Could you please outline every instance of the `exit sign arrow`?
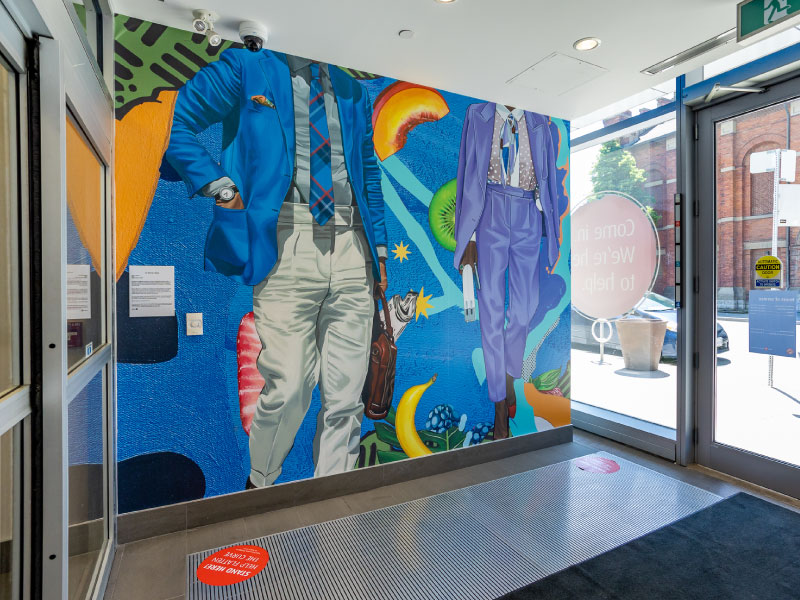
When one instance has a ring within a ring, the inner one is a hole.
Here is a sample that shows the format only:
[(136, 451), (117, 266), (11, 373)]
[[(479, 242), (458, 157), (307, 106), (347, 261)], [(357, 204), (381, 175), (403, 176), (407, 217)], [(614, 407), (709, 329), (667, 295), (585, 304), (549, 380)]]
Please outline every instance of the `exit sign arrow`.
[(745, 40), (763, 32), (791, 18), (800, 14), (800, 0), (744, 0), (737, 5), (737, 41)]

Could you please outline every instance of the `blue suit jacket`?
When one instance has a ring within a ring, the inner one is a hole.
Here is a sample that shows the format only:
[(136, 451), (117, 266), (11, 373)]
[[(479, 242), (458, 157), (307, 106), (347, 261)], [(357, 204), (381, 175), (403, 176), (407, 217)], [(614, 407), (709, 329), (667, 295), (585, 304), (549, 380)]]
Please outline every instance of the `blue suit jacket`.
[[(458, 269), (465, 249), (483, 213), (494, 126), (496, 103), (479, 103), (469, 105), (463, 126), (457, 175), (457, 190), (455, 220), (456, 249), (454, 255), (454, 266)], [(553, 266), (558, 259), (560, 230), (560, 215), (558, 211), (558, 180), (555, 162), (555, 151), (549, 131), (549, 118), (541, 114), (525, 111), (529, 140), (535, 173), (540, 190), (540, 197), (544, 218), (544, 231), (547, 241), (546, 250), (549, 264)]]
[[(257, 285), (269, 274), (277, 258), (277, 218), (293, 177), (295, 158), (295, 125), (291, 76), (285, 55), (267, 50), (254, 53), (244, 49), (229, 49), (222, 52), (218, 61), (203, 68), (181, 88), (176, 102), (169, 146), (164, 156), (184, 180), (192, 197), (205, 185), (226, 175), (236, 183), (245, 204), (243, 211), (216, 206), (205, 244), (205, 269), (224, 274), (246, 285)], [(386, 234), (380, 172), (373, 148), (371, 105), (365, 91), (357, 81), (331, 64), (329, 71), (339, 110), (345, 159), (352, 188), (372, 254), (374, 272), (378, 277), (376, 245), (386, 245)], [(223, 124), (223, 146), (220, 163), (215, 162), (198, 139), (197, 134), (220, 120)], [(275, 107), (253, 102), (252, 96), (265, 96)]]

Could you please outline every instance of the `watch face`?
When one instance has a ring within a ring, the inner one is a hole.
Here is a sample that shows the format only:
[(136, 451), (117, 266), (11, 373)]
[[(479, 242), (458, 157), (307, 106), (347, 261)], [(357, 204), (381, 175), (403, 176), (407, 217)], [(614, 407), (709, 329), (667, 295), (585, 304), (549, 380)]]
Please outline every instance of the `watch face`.
[(220, 191), (219, 195), (221, 200), (226, 202), (232, 200), (235, 194), (231, 188), (225, 188)]

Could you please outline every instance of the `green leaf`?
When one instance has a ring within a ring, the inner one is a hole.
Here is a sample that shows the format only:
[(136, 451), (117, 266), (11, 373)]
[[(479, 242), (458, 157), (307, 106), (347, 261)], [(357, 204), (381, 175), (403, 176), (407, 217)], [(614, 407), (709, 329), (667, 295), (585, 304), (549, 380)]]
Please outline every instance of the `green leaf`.
[(571, 363), (572, 362), (568, 361), (564, 373), (559, 380), (558, 386), (564, 396), (565, 397), (570, 398), (571, 382)]
[(377, 453), (378, 459), (378, 463), (381, 464), (407, 459), (408, 457), (404, 452), (396, 451), (383, 451), (379, 450)]
[(466, 433), (458, 429), (458, 426), (452, 426), (447, 432), (447, 449), (454, 449), (462, 445), (466, 437)]
[(378, 439), (387, 444), (395, 448), (400, 449), (401, 447), (394, 428), (386, 423), (380, 422), (375, 422), (375, 429)]
[(423, 442), (434, 452), (439, 452), (454, 449), (462, 445), (466, 437), (466, 433), (459, 430), (457, 426), (454, 426), (442, 433), (438, 433), (427, 430), (420, 430), (418, 433)]
[(397, 425), (395, 423), (396, 411), (394, 407), (390, 407), (390, 409), (385, 419), (383, 420), (393, 426)]
[(423, 443), (436, 453), (447, 449), (447, 442), (445, 434), (436, 433), (428, 430), (419, 430), (418, 433)]
[(540, 391), (548, 391), (554, 389), (558, 384), (560, 376), (560, 368), (544, 372), (533, 380), (533, 383), (536, 389)]
[(243, 47), (239, 42), (224, 41), (218, 48), (211, 47), (204, 35), (167, 27), (118, 14), (115, 18), (115, 100), (116, 118), (120, 119), (134, 106), (146, 101), (156, 101), (161, 90), (177, 90), (203, 66), (217, 60), (221, 52), (231, 47)]

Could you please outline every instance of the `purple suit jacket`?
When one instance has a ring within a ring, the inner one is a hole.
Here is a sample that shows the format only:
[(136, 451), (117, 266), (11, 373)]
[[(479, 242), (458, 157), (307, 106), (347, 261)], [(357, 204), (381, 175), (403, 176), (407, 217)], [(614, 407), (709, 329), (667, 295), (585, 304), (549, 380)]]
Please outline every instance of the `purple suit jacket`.
[[(456, 249), (454, 255), (454, 266), (458, 269), (465, 249), (479, 222), (483, 212), (493, 133), (496, 103), (475, 103), (468, 107), (462, 131), (457, 177), (457, 190), (455, 220)], [(549, 118), (537, 113), (525, 111), (527, 125), (535, 173), (540, 190), (540, 200), (543, 210), (548, 262), (552, 267), (558, 259), (560, 231), (560, 217), (558, 210), (557, 170), (555, 164), (555, 152), (549, 130)]]

